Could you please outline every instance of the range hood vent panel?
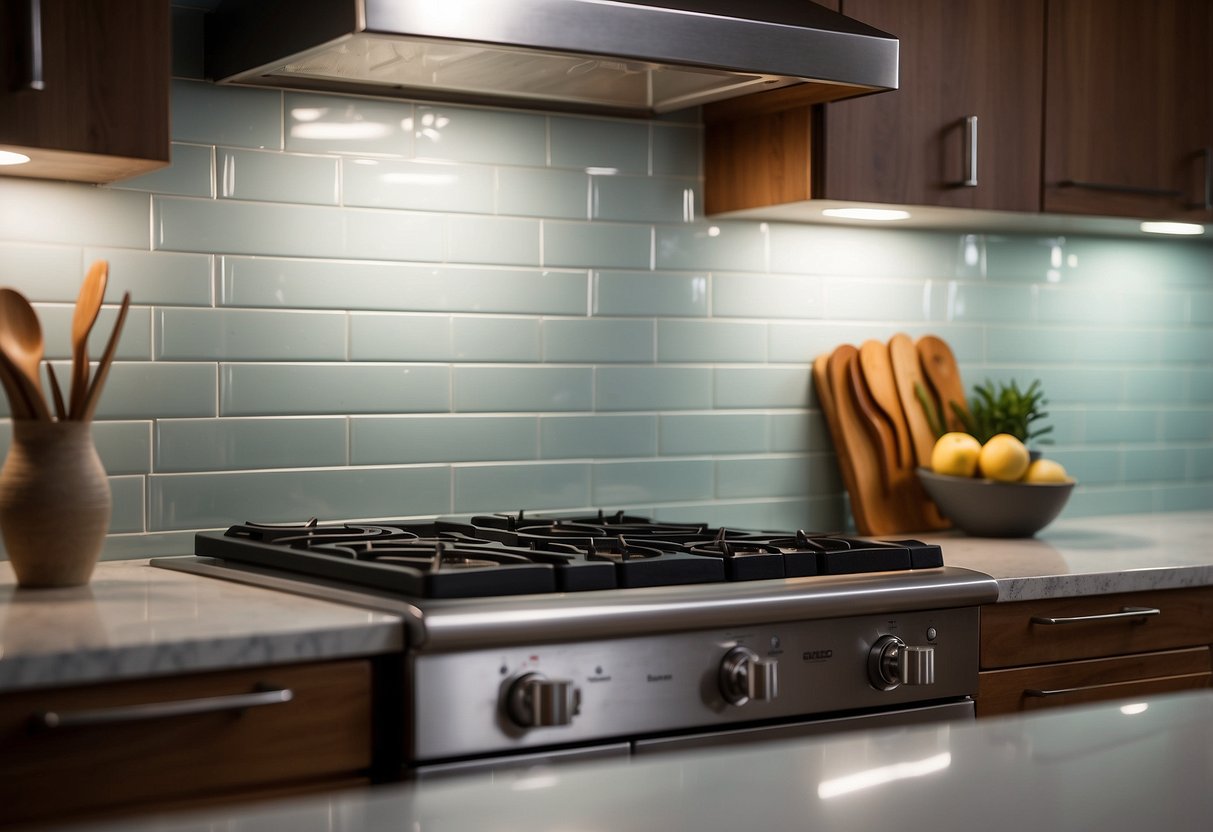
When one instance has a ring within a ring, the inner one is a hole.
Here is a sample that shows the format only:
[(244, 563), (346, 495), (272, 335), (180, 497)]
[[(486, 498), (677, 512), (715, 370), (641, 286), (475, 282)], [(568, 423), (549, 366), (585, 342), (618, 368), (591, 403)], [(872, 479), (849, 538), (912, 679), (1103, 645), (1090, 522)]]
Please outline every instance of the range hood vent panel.
[(805, 0), (751, 0), (747, 4), (704, 0), (663, 3), (633, 0), (229, 0), (210, 16), (207, 37), (207, 73), (217, 81), (624, 114), (653, 115), (752, 92), (803, 84), (818, 103), (897, 87), (898, 40)]

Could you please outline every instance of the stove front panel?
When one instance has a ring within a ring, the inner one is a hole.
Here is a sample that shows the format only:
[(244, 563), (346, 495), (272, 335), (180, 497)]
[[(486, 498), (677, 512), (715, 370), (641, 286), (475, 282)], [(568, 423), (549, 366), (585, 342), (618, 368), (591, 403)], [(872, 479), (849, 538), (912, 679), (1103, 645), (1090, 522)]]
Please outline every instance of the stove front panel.
[[(923, 703), (974, 696), (977, 692), (979, 651), (976, 607), (749, 626), (678, 634), (429, 654), (415, 652), (410, 659), (413, 710), (407, 753), (412, 764), (544, 748), (668, 735), (757, 722), (837, 716), (851, 712), (886, 712)], [(914, 649), (901, 657), (907, 676), (930, 684), (899, 684), (889, 689), (872, 654), (893, 635)], [(529, 728), (521, 724), (529, 721), (549, 724)]]

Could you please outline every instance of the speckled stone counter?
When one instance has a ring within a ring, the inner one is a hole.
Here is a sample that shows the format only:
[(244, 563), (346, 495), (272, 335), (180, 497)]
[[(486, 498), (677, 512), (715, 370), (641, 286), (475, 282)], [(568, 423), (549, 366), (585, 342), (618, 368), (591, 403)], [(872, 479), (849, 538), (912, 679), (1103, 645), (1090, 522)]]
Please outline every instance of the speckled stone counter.
[(403, 643), (403, 624), (397, 616), (151, 567), (143, 560), (99, 563), (91, 584), (74, 589), (17, 589), (10, 563), (0, 561), (0, 691), (272, 664), (377, 654), (401, 650)]
[(1032, 539), (991, 539), (970, 537), (955, 533), (923, 537), (942, 546), (946, 563), (987, 573), (999, 581), (1000, 601), (1007, 601), (1165, 589), (1213, 584), (1213, 511), (1107, 516), (1057, 520)]

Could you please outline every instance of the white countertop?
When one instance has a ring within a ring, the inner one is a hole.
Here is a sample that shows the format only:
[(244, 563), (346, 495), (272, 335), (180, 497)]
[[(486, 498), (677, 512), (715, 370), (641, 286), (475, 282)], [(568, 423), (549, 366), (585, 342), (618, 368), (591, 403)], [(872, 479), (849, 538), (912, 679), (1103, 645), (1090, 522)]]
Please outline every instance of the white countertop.
[(147, 560), (100, 563), (89, 586), (64, 589), (17, 589), (10, 563), (0, 561), (0, 691), (179, 673), (385, 653), (403, 649), (403, 624), (397, 616), (147, 566)]
[(969, 537), (959, 533), (922, 536), (923, 540), (941, 544), (946, 564), (977, 570), (998, 579), (1001, 601), (1010, 601), (1213, 585), (1213, 511), (1104, 516), (1057, 520), (1032, 539), (996, 539)]
[(1203, 691), (1128, 704), (1116, 703), (965, 723), (772, 743), (642, 759), (387, 786), (317, 797), (84, 827), (99, 832), (190, 832), (219, 829), (261, 832), (320, 829), (347, 832), (463, 832), (720, 832), (809, 829), (819, 832), (924, 828), (936, 832), (1024, 832), (1028, 830), (1089, 830), (1120, 832), (1208, 830), (1213, 806), (1213, 692)]

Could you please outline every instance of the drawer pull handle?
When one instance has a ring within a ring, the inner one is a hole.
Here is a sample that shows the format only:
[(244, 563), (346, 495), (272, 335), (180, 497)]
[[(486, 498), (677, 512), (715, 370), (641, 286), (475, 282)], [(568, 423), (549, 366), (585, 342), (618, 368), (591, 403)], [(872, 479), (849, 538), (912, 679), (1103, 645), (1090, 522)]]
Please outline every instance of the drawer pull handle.
[(1059, 689), (1024, 689), (1024, 696), (1043, 698), (1097, 690), (1114, 687), (1124, 683), (1110, 683)]
[(177, 701), (152, 703), (118, 707), (63, 712), (49, 711), (38, 713), (33, 716), (34, 725), (47, 729), (57, 729), (130, 723), (184, 716), (244, 710), (248, 708), (288, 703), (294, 698), (293, 690), (285, 689), (260, 690), (252, 693), (228, 695)]
[(1051, 625), (1104, 621), (1132, 620), (1161, 615), (1161, 609), (1145, 607), (1125, 607), (1120, 612), (1067, 617), (1055, 617), (1033, 616), (1029, 621), (1034, 624)]
[(1183, 192), (1175, 189), (1145, 187), (1122, 184), (1072, 180), (1065, 180), (1057, 182), (1057, 187), (1121, 193), (1151, 197), (1170, 198), (1183, 197)]

